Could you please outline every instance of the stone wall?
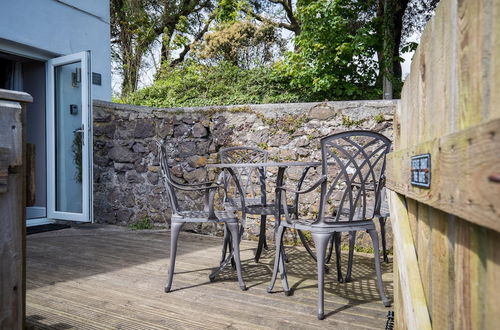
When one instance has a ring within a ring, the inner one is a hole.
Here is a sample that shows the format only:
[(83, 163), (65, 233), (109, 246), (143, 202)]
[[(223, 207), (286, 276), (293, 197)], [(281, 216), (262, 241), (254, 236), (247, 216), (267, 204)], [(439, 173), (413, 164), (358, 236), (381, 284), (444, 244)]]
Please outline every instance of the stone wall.
[[(157, 226), (169, 227), (170, 214), (168, 201), (161, 177), (154, 139), (160, 139), (166, 144), (172, 160), (171, 164), (172, 172), (179, 181), (192, 183), (214, 178), (215, 172), (206, 172), (205, 164), (218, 161), (218, 150), (223, 147), (243, 145), (257, 147), (268, 150), (271, 160), (296, 160), (301, 161), (320, 160), (319, 138), (338, 132), (355, 129), (370, 129), (392, 138), (392, 120), (396, 101), (360, 101), (236, 106), (164, 109), (126, 105), (99, 101), (94, 101), (94, 217), (97, 222), (126, 225), (148, 218)], [(249, 218), (247, 222), (246, 238), (256, 238), (259, 226), (257, 219)], [(220, 234), (220, 229), (207, 225), (184, 227), (189, 230), (211, 234)], [(182, 194), (182, 203), (195, 205), (201, 199)], [(301, 169), (288, 170), (290, 179), (298, 179)], [(304, 200), (313, 208), (317, 206), (313, 195), (311, 200)], [(269, 236), (274, 231), (268, 230)]]

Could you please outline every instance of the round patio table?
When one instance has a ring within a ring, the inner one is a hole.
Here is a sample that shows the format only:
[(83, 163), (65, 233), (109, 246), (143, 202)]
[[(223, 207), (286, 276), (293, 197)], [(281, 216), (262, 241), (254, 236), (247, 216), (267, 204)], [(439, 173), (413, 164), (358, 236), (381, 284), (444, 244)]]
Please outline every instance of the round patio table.
[[(278, 172), (275, 183), (275, 187), (283, 186), (284, 182), (284, 175), (288, 167), (303, 167), (304, 169), (298, 184), (298, 190), (299, 190), (310, 168), (314, 168), (321, 166), (321, 162), (308, 162), (286, 161), (284, 162), (243, 163), (231, 163), (209, 164), (206, 165), (207, 168), (219, 168), (225, 170), (232, 170), (246, 168), (257, 168), (259, 172), (259, 179), (261, 183), (261, 201), (260, 205), (251, 205), (248, 207), (254, 211), (249, 214), (259, 214), (262, 216), (273, 215), (276, 221), (275, 226), (277, 228), (276, 224), (279, 225), (280, 217), (280, 203), (281, 191), (276, 190), (275, 195), (275, 199), (273, 204), (267, 204), (267, 201), (265, 188), (265, 183), (268, 178), (266, 171), (266, 168), (278, 168)], [(255, 261), (258, 262), (264, 246), (267, 246), (266, 239), (266, 229), (265, 222), (261, 223), (261, 224), (258, 244), (255, 257)], [(309, 253), (313, 255), (301, 232), (299, 230), (299, 236)]]

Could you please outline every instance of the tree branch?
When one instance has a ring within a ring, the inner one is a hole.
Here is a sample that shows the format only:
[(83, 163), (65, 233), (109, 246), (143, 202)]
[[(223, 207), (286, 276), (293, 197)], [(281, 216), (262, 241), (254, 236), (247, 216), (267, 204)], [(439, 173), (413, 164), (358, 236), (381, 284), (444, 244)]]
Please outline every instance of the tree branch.
[(264, 23), (269, 23), (275, 25), (279, 27), (284, 28), (293, 32), (296, 32), (296, 28), (291, 24), (286, 23), (282, 22), (276, 22), (270, 19), (260, 15), (251, 10), (245, 9), (243, 9), (243, 12), (251, 16), (257, 20)]
[(179, 55), (178, 58), (174, 59), (169, 65), (170, 67), (174, 67), (184, 61), (185, 57), (189, 51), (190, 51), (193, 44), (198, 41), (202, 39), (205, 34), (208, 30), (210, 25), (213, 20), (213, 17), (210, 17), (206, 24), (204, 25), (203, 29), (198, 32), (194, 37), (193, 41), (185, 46)]

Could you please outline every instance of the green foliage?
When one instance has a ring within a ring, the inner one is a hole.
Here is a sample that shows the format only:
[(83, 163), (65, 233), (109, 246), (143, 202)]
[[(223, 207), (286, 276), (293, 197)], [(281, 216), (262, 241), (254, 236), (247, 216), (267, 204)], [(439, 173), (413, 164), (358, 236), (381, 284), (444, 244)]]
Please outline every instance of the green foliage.
[(298, 51), (288, 53), (284, 61), (277, 63), (276, 68), (277, 72), (290, 80), (293, 87), (302, 90), (309, 90), (310, 99), (319, 100), (327, 99), (331, 100), (350, 99), (370, 99), (380, 97), (381, 93), (375, 86), (378, 71), (378, 64), (374, 57), (379, 39), (376, 34), (376, 26), (370, 14), (375, 1), (322, 0), (316, 1), (306, 0), (298, 3), (297, 9), (299, 18), (302, 23), (300, 35), (295, 40)]
[(263, 150), (267, 150), (269, 147), (267, 143), (265, 142), (260, 142), (262, 143), (258, 143), (257, 147), (258, 145), (258, 149), (259, 148)]
[(154, 227), (154, 226), (151, 220), (147, 217), (143, 217), (142, 219), (133, 224), (130, 224), (128, 227), (131, 229), (136, 230), (140, 230), (153, 229)]
[(275, 58), (284, 51), (285, 41), (280, 35), (276, 27), (270, 24), (256, 24), (248, 19), (230, 23), (222, 23), (216, 26), (213, 31), (206, 34), (203, 42), (197, 44), (195, 48), (195, 56), (203, 61), (201, 62), (216, 64), (222, 62), (228, 62), (239, 67), (248, 68), (265, 65), (273, 62)]
[(160, 107), (205, 106), (240, 104), (281, 103), (295, 102), (303, 100), (302, 94), (291, 90), (287, 84), (278, 77), (274, 75), (271, 69), (264, 67), (259, 67), (248, 69), (244, 69), (232, 64), (225, 62), (215, 65), (203, 64), (190, 60), (176, 67), (164, 69), (154, 84), (124, 98), (119, 102), (141, 105)]
[(74, 178), (77, 182), (82, 183), (82, 157), (83, 143), (82, 134), (74, 134), (73, 142), (72, 144), (72, 148), (73, 160), (76, 167), (75, 177)]
[(381, 113), (377, 114), (374, 118), (374, 119), (376, 123), (380, 123), (384, 121), (385, 121), (384, 115)]
[(348, 128), (352, 127), (353, 126), (361, 125), (365, 120), (363, 119), (358, 120), (354, 120), (348, 116), (347, 115), (343, 115), (342, 118), (342, 125), (347, 127)]

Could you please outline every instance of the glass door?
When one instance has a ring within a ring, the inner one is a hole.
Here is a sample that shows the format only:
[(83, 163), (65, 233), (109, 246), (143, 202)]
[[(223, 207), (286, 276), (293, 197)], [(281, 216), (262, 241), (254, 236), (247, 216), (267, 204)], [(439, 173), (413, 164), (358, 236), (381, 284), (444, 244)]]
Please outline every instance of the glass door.
[(47, 65), (47, 195), (47, 218), (87, 222), (91, 220), (91, 150), (91, 125), (89, 71), (89, 52), (83, 52), (48, 60)]

